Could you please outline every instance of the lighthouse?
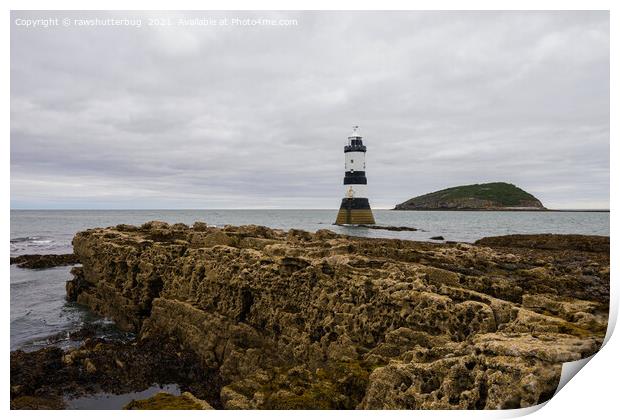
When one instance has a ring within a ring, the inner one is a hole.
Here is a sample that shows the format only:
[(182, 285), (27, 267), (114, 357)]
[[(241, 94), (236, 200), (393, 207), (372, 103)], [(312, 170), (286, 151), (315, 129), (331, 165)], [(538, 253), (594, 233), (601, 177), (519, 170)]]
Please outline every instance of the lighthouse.
[(335, 224), (339, 225), (344, 224), (375, 224), (374, 217), (368, 201), (367, 188), (367, 181), (365, 169), (365, 159), (366, 147), (363, 143), (358, 126), (354, 126), (353, 131), (349, 137), (347, 143), (344, 148), (345, 162), (344, 194)]

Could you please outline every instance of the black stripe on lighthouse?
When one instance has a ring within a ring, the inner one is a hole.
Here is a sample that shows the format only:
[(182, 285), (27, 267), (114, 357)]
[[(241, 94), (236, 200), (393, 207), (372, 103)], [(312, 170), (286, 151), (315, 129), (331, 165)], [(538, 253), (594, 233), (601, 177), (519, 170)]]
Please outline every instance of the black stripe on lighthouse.
[(367, 179), (365, 175), (365, 171), (352, 171), (348, 172), (345, 172), (344, 183), (344, 185), (361, 184), (366, 185), (367, 183)]
[(341, 204), (341, 208), (349, 209), (354, 210), (370, 210), (371, 208), (369, 202), (367, 198), (343, 198)]

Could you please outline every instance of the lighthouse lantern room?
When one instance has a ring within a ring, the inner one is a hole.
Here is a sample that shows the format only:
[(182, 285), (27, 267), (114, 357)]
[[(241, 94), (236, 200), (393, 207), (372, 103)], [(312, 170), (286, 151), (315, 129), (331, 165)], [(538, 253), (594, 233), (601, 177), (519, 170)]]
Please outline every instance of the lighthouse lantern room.
[(353, 131), (349, 137), (347, 143), (344, 148), (345, 160), (344, 194), (335, 224), (374, 224), (375, 222), (373, 214), (368, 201), (365, 159), (366, 147), (363, 143), (358, 126), (354, 126)]

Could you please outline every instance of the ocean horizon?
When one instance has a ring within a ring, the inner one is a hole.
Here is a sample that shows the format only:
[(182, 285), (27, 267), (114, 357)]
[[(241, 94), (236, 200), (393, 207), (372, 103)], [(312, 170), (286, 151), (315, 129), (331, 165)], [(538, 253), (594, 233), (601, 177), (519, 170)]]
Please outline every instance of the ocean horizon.
[(338, 209), (243, 209), (169, 210), (154, 209), (148, 210), (63, 210), (57, 209), (41, 210), (27, 209), (21, 210), (11, 209), (11, 256), (32, 253), (72, 253), (71, 240), (76, 233), (85, 229), (126, 224), (140, 225), (151, 220), (158, 220), (170, 223), (183, 223), (190, 225), (199, 220), (214, 226), (255, 224), (278, 229), (300, 229), (312, 232), (322, 229), (328, 229), (338, 233), (355, 236), (389, 238), (423, 241), (430, 241), (437, 236), (446, 241), (473, 242), (484, 237), (514, 234), (530, 234), (545, 233), (599, 235), (609, 236), (609, 212), (599, 211), (442, 211), (399, 211), (379, 209), (373, 210), (378, 225), (409, 227), (418, 231), (391, 231), (371, 229), (355, 226), (334, 225)]

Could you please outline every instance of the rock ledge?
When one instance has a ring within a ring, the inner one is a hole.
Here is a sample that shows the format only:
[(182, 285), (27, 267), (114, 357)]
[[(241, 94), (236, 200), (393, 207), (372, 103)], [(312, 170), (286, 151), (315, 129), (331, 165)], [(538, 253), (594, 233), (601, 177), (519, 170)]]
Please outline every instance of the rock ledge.
[[(609, 297), (609, 252), (584, 252), (571, 248), (494, 247), (346, 237), (324, 229), (313, 233), (297, 230), (282, 231), (259, 226), (213, 228), (199, 222), (192, 226), (151, 222), (139, 227), (124, 225), (78, 232), (73, 241), (74, 250), (83, 266), (72, 269), (75, 277), (67, 286), (73, 299), (114, 320), (121, 328), (138, 333), (138, 342), (171, 343), (193, 354), (209, 377), (204, 390), (185, 389), (217, 408), (240, 408), (487, 409), (527, 407), (545, 401), (555, 393), (562, 363), (595, 354), (605, 335)], [(28, 392), (12, 392), (12, 399), (37, 393), (33, 384)], [(16, 362), (14, 372), (12, 355), (12, 386), (23, 366)]]

